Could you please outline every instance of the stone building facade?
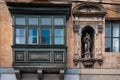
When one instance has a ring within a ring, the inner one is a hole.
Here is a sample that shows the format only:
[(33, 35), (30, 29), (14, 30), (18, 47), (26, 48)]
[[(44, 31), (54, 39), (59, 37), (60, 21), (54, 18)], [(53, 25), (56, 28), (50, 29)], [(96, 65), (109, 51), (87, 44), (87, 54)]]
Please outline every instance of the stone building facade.
[(106, 79), (113, 80), (119, 80), (120, 78), (120, 0), (58, 0), (60, 1), (54, 0), (1, 0), (0, 3), (0, 80), (58, 80), (108, 80)]

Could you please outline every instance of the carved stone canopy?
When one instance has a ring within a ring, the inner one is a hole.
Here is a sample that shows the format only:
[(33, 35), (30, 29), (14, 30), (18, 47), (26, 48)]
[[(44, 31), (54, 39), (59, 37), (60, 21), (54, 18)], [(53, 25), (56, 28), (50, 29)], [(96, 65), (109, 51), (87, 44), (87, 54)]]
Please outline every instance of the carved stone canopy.
[(73, 16), (87, 16), (85, 15), (90, 16), (104, 16), (106, 14), (106, 10), (101, 6), (102, 5), (89, 3), (85, 3), (83, 4), (79, 4), (72, 9), (72, 12)]

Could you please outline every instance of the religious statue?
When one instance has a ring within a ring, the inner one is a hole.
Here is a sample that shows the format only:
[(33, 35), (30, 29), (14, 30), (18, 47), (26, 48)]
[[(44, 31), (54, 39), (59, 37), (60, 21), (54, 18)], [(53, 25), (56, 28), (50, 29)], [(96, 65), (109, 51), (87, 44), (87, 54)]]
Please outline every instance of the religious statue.
[(86, 33), (86, 36), (84, 38), (84, 45), (85, 57), (90, 57), (90, 50), (91, 42), (91, 38), (89, 33)]

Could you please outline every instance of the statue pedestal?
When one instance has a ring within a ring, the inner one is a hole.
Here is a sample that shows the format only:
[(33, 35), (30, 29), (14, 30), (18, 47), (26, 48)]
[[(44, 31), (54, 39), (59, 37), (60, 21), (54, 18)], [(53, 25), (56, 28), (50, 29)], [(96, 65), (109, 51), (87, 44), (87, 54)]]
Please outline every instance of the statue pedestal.
[(90, 58), (90, 51), (86, 51), (88, 52), (85, 52), (85, 58)]
[(90, 58), (86, 57), (88, 58), (81, 58), (80, 60), (83, 64), (84, 67), (89, 68), (93, 68), (94, 67), (94, 63), (97, 62), (98, 62), (101, 67), (102, 62), (103, 64), (103, 59), (102, 58), (100, 59), (94, 58)]
[(80, 60), (83, 64), (84, 67), (88, 68), (92, 68), (94, 66), (95, 60), (96, 59), (90, 58), (81, 58)]

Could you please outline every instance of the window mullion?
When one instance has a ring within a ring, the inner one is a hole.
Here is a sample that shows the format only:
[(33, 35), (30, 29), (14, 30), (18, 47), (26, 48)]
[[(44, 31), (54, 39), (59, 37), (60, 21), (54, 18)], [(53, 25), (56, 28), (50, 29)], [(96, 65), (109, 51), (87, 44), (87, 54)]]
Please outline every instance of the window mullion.
[(39, 26), (38, 29), (38, 43), (40, 47), (41, 44), (41, 26)]
[[(118, 36), (119, 40), (119, 53), (120, 51), (120, 24), (119, 25), (119, 38)], [(120, 20), (119, 22), (118, 20), (119, 24), (120, 22)]]
[(29, 33), (28, 29), (29, 30), (27, 26), (25, 28), (25, 45), (28, 45), (28, 31)]
[(67, 29), (66, 28), (68, 27), (64, 27), (64, 45), (66, 45), (67, 41), (66, 43), (67, 40), (67, 36), (66, 38), (67, 34)]
[(54, 27), (55, 26), (51, 25), (51, 45), (54, 45)]
[(111, 20), (111, 52), (113, 52), (113, 22)]

